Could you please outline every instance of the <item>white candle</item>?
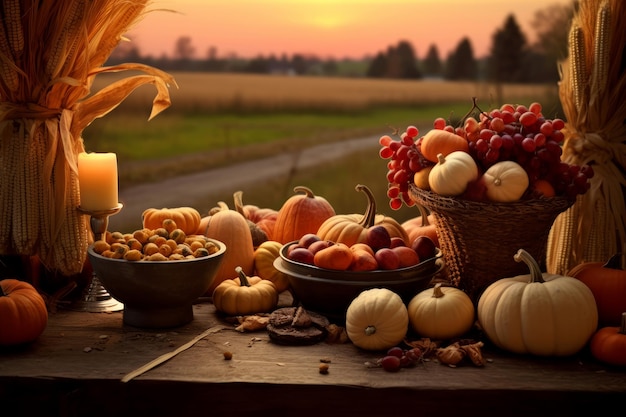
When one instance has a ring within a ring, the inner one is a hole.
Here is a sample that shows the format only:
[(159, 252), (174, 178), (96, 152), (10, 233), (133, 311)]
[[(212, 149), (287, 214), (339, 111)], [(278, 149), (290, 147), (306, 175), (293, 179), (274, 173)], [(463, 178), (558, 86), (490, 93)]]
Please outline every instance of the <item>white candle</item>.
[(80, 153), (78, 156), (78, 172), (80, 195), (80, 204), (82, 209), (95, 211), (98, 210), (105, 210), (117, 207), (118, 203), (118, 180), (117, 161), (116, 154), (112, 153)]

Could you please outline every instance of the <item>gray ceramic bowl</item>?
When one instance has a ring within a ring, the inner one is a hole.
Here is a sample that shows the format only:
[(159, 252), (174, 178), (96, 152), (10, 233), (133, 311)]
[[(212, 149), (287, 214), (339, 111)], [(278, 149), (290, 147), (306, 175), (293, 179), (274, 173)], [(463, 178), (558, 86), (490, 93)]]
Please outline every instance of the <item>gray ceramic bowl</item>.
[(162, 328), (180, 326), (193, 320), (193, 303), (208, 290), (213, 281), (226, 250), (225, 243), (211, 239), (219, 247), (219, 251), (207, 257), (188, 260), (155, 262), (145, 261), (129, 261), (104, 257), (94, 252), (92, 245), (88, 249), (89, 259), (96, 275), (110, 295), (124, 304), (123, 319), (125, 323), (136, 327), (153, 328)]
[(306, 308), (326, 316), (333, 321), (340, 322), (345, 321), (345, 313), (352, 300), (362, 291), (372, 288), (387, 288), (399, 294), (406, 303), (416, 294), (427, 287), (434, 276), (441, 272), (444, 266), (441, 251), (437, 250), (436, 256), (430, 259), (425, 260), (414, 266), (395, 270), (382, 270), (358, 272), (354, 271), (339, 271), (324, 269), (314, 266), (292, 261), (286, 255), (287, 249), (294, 241), (284, 245), (274, 263), (275, 268), (287, 275), (290, 285), (290, 290), (294, 298), (294, 303), (300, 303)]

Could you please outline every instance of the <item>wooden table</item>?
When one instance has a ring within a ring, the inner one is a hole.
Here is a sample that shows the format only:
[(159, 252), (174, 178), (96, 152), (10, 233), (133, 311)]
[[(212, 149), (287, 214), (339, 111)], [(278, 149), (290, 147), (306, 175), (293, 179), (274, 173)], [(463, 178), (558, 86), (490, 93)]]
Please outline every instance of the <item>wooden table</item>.
[[(47, 329), (35, 343), (24, 348), (0, 350), (0, 416), (190, 416), (213, 415), (244, 416), (377, 416), (386, 415), (537, 416), (584, 415), (585, 411), (597, 415), (613, 407), (623, 407), (626, 399), (626, 371), (600, 365), (583, 353), (579, 357), (558, 359), (520, 357), (485, 347), (483, 351), (488, 362), (481, 368), (468, 364), (454, 368), (432, 361), (393, 374), (365, 364), (381, 357), (380, 353), (362, 351), (350, 343), (336, 344), (321, 343), (311, 346), (282, 346), (271, 342), (265, 330), (249, 333), (235, 332), (233, 324), (216, 315), (212, 304), (206, 301), (194, 305), (194, 320), (187, 325), (173, 329), (145, 330), (124, 325), (122, 313), (92, 313), (61, 310), (51, 315)], [(209, 328), (214, 332), (162, 364), (126, 382), (121, 379), (156, 358), (186, 344)], [(320, 360), (330, 360), (328, 375), (319, 372)], [(224, 350), (233, 353), (232, 360), (224, 360)]]

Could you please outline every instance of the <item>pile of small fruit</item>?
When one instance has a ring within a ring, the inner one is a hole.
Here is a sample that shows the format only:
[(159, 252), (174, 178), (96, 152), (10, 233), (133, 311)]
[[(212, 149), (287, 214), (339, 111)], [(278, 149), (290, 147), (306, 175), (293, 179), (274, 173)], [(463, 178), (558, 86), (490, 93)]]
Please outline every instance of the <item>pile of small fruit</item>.
[(507, 104), (487, 112), (480, 110), (474, 101), (474, 106), (462, 120), (460, 126), (455, 127), (443, 118), (435, 119), (432, 130), (421, 137), (416, 126), (408, 126), (397, 140), (388, 135), (381, 136), (379, 156), (387, 161), (388, 196), (391, 209), (397, 210), (404, 204), (410, 206), (414, 204), (408, 193), (409, 184), (443, 195), (463, 198), (476, 201), (506, 202), (535, 198), (562, 196), (572, 200), (589, 189), (589, 179), (593, 177), (593, 168), (588, 165), (580, 166), (561, 162), (564, 120), (546, 118), (542, 113), (541, 103), (534, 102), (528, 106)]
[(139, 229), (131, 233), (111, 232), (107, 231), (103, 239), (93, 242), (93, 248), (96, 253), (105, 257), (133, 261), (167, 261), (193, 259), (208, 256), (218, 251), (219, 247), (214, 242), (202, 235), (188, 235), (176, 225), (172, 219), (166, 219), (158, 229), (145, 228)]
[(414, 266), (425, 260), (432, 258), (436, 255), (436, 245), (428, 236), (420, 236), (409, 244), (399, 237), (390, 237), (389, 233), (383, 225), (376, 225), (367, 229), (366, 238), (363, 242), (356, 243), (349, 246), (343, 243), (322, 239), (317, 234), (307, 233), (297, 241), (288, 246), (286, 254), (290, 260), (332, 270), (370, 271), (375, 270), (392, 270)]

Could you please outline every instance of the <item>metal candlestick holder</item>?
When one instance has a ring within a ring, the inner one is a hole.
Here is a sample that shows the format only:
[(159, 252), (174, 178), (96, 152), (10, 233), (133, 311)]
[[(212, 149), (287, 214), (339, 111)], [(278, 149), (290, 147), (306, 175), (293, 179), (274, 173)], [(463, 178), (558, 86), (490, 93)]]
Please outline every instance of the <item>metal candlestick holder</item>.
[[(111, 296), (102, 284), (93, 270), (91, 280), (87, 284), (80, 299), (73, 303), (70, 308), (75, 311), (98, 312), (114, 312), (124, 310), (124, 305), (120, 302)], [(91, 230), (94, 236), (94, 241), (102, 240), (107, 230), (109, 217), (116, 214), (122, 209), (123, 205), (120, 203), (115, 207), (110, 209), (100, 210), (88, 210), (79, 206), (78, 210), (82, 213), (90, 216), (90, 224)]]

